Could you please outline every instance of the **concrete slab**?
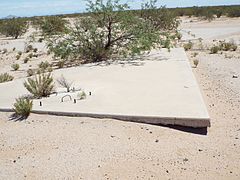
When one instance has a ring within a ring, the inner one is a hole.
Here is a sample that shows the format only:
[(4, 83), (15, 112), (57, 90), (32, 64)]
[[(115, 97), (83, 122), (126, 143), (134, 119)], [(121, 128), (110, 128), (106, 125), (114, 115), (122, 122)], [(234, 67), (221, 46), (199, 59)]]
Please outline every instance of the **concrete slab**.
[[(111, 118), (156, 124), (174, 124), (195, 127), (205, 127), (210, 126), (210, 119), (198, 86), (191, 69), (187, 56), (182, 48), (176, 48), (169, 52), (165, 49), (152, 52), (141, 60), (127, 61), (121, 61), (107, 65), (102, 64), (100, 65), (92, 64), (79, 67), (58, 70), (53, 73), (55, 79), (63, 75), (68, 79), (74, 82), (74, 87), (84, 89), (86, 93), (92, 92), (91, 96), (88, 95), (86, 100), (78, 100), (76, 104), (69, 100), (61, 103), (61, 98), (68, 93), (63, 93), (39, 100), (34, 100), (34, 111), (38, 113), (45, 113), (58, 115), (85, 116), (104, 118)], [(23, 85), (24, 78), (11, 82), (0, 84), (0, 108), (11, 108), (15, 98), (27, 93)], [(69, 93), (73, 98), (77, 98), (77, 92)], [(39, 101), (42, 101), (43, 106), (39, 107)], [(62, 91), (59, 87), (57, 90)]]

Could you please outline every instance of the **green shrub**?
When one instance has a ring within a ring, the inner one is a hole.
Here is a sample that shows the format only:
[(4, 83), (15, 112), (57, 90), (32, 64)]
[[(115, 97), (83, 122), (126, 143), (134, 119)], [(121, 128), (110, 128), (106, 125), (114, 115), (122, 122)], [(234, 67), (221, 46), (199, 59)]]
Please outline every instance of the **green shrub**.
[(199, 63), (199, 60), (196, 59), (194, 60), (193, 61), (194, 66), (195, 64), (195, 67), (196, 69)]
[(32, 109), (33, 104), (32, 100), (31, 100), (27, 98), (18, 98), (14, 104), (14, 110), (16, 115), (22, 118), (27, 118), (29, 116)]
[(210, 53), (210, 54), (214, 54), (218, 53), (219, 49), (220, 50), (219, 46), (213, 46), (212, 48), (211, 46)]
[(20, 65), (18, 64), (12, 64), (12, 66), (11, 66), (14, 71), (17, 71), (20, 67)]
[(47, 97), (51, 94), (54, 87), (53, 79), (50, 73), (46, 74), (41, 74), (37, 75), (35, 78), (28, 78), (24, 83), (25, 88), (36, 98)]
[(15, 78), (7, 73), (2, 73), (4, 74), (0, 74), (0, 83), (11, 81)]

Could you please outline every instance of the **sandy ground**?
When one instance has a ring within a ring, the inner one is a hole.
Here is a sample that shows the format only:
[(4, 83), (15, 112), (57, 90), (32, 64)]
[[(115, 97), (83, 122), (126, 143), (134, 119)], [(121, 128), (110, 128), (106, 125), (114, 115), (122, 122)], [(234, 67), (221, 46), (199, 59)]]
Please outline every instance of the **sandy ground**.
[[(166, 127), (124, 122), (108, 119), (72, 118), (48, 116), (42, 116), (33, 114), (25, 121), (20, 122), (8, 121), (10, 113), (0, 113), (0, 178), (3, 179), (219, 179), (240, 179), (240, 122), (240, 98), (239, 94), (240, 84), (239, 58), (237, 52), (228, 52), (211, 56), (207, 50), (198, 52), (199, 65), (194, 71), (204, 96), (207, 107), (210, 114), (212, 127), (208, 129), (208, 133), (203, 129), (196, 130), (177, 127)], [(189, 51), (188, 56), (192, 61), (192, 53), (196, 51)], [(236, 74), (239, 78), (232, 78)], [(225, 38), (231, 36), (230, 32)]]

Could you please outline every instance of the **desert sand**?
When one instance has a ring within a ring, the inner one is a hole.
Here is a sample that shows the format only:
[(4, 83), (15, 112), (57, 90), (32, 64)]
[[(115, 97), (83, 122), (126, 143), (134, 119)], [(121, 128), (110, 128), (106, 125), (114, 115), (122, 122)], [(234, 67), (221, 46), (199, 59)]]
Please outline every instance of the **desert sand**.
[[(237, 52), (226, 52), (222, 54), (210, 55), (208, 50), (192, 50), (187, 52), (190, 61), (197, 58), (199, 62), (198, 67), (193, 69), (201, 90), (211, 118), (211, 127), (207, 129), (193, 129), (178, 127), (167, 127), (118, 121), (109, 119), (75, 118), (31, 114), (27, 120), (14, 122), (9, 120), (10, 113), (0, 113), (0, 179), (219, 179), (240, 179), (240, 126), (239, 122), (240, 118), (240, 74), (239, 47)], [(221, 38), (232, 38), (232, 31), (221, 36)], [(210, 35), (202, 39), (204, 43), (208, 44), (211, 40)], [(187, 22), (181, 26), (187, 29), (194, 28)], [(220, 30), (224, 25), (226, 20), (224, 18), (219, 24)], [(234, 35), (234, 41), (240, 39), (239, 35)], [(201, 22), (203, 27), (210, 24), (208, 22)], [(232, 23), (239, 23), (239, 19), (234, 19)], [(193, 58), (193, 52), (198, 52), (197, 56)], [(239, 77), (233, 79), (233, 74)], [(213, 28), (217, 28), (216, 24)]]

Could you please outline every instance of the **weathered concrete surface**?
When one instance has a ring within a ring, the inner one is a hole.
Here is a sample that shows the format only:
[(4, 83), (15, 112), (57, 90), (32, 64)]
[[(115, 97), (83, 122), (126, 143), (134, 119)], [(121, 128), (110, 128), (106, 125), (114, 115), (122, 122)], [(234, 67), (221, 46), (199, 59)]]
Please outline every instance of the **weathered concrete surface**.
[[(92, 95), (83, 100), (78, 100), (76, 104), (69, 100), (61, 103), (61, 97), (67, 93), (61, 93), (57, 95), (53, 95), (49, 98), (34, 101), (34, 109), (41, 113), (44, 113), (57, 114), (53, 112), (62, 112), (66, 115), (87, 116), (102, 118), (112, 118), (157, 124), (173, 124), (196, 127), (205, 127), (210, 126), (209, 116), (196, 81), (194, 77), (186, 55), (183, 49), (179, 48), (177, 49), (172, 49), (170, 53), (166, 50), (156, 51), (152, 52), (141, 60), (129, 61), (120, 62), (108, 65), (95, 65), (95, 64), (72, 68), (59, 70), (54, 72), (54, 77), (57, 78), (63, 74), (66, 78), (74, 82), (74, 87), (84, 89), (87, 94), (91, 91)], [(11, 107), (16, 97), (27, 93), (22, 84), (23, 80), (15, 80), (17, 81), (0, 84), (0, 108), (7, 108)], [(77, 93), (70, 93), (73, 98), (76, 98)], [(39, 101), (42, 101), (43, 106), (39, 107)]]

